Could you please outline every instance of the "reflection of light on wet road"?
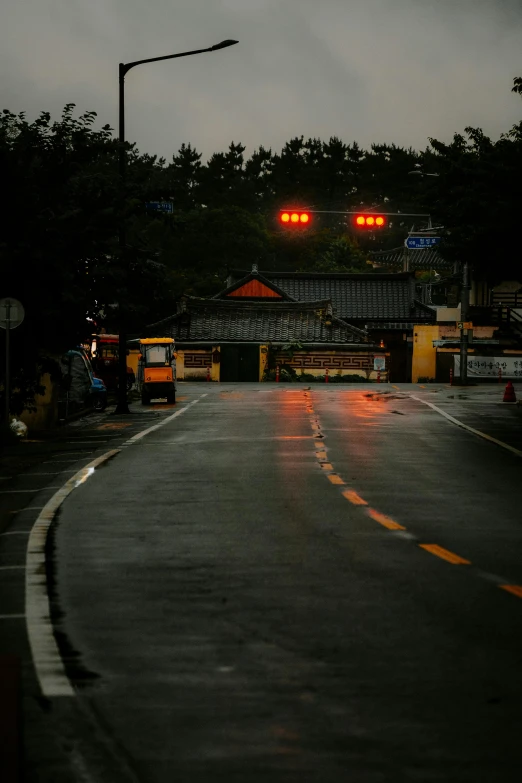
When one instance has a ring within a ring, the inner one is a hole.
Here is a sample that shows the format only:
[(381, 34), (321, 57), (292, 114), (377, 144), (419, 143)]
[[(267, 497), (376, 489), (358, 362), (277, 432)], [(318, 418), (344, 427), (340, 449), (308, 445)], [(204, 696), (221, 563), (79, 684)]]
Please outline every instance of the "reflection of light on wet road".
[(95, 468), (91, 466), (87, 468), (82, 471), (82, 475), (75, 481), (75, 488), (82, 484), (86, 482), (89, 477), (94, 474), (95, 470)]

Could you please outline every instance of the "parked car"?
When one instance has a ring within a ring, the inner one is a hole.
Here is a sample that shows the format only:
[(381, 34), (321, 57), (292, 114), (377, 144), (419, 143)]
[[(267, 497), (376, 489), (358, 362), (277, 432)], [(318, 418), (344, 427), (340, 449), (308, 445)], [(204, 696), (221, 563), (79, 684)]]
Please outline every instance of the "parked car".
[(91, 393), (92, 403), (94, 410), (99, 411), (104, 411), (107, 406), (107, 389), (103, 381), (93, 375), (90, 393)]

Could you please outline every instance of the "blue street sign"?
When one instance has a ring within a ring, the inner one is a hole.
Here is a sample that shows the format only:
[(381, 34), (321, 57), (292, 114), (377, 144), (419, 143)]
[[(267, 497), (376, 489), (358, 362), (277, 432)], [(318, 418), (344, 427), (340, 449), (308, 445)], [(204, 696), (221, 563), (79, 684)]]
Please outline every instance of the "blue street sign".
[(405, 241), (405, 247), (409, 249), (415, 250), (424, 249), (432, 247), (436, 245), (441, 241), (441, 237), (417, 236), (409, 236)]
[(173, 203), (169, 201), (154, 201), (152, 202), (146, 202), (145, 206), (149, 210), (162, 212), (167, 213), (173, 213)]

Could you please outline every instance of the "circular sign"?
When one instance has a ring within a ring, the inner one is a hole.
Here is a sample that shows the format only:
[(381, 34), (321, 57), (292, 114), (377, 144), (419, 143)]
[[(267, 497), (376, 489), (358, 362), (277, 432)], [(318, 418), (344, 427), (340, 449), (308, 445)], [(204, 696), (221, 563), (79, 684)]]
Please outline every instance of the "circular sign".
[(18, 327), (24, 321), (25, 312), (22, 304), (16, 299), (9, 297), (0, 299), (0, 327), (4, 329), (10, 328), (11, 329)]

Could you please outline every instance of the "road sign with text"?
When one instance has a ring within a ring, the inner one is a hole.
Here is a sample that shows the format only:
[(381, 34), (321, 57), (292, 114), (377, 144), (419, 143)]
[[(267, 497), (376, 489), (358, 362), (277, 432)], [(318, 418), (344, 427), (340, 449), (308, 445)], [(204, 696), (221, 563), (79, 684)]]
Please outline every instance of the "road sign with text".
[(148, 210), (161, 212), (166, 213), (173, 213), (173, 203), (169, 201), (154, 201), (152, 202), (146, 202), (145, 206)]
[(441, 237), (419, 236), (408, 236), (405, 242), (406, 248), (414, 250), (425, 249), (433, 247), (441, 241)]

